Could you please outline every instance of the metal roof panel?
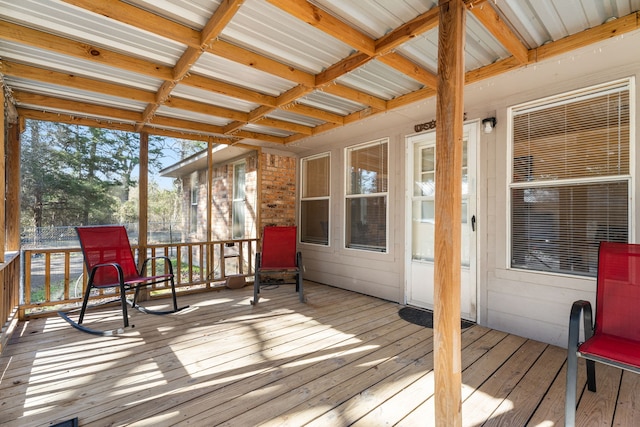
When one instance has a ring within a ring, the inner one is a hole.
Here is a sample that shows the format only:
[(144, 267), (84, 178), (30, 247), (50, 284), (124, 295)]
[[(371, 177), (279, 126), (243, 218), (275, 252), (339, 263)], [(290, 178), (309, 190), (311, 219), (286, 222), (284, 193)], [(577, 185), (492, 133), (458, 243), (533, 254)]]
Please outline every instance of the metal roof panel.
[(273, 96), (277, 96), (296, 86), (296, 84), (290, 81), (221, 57), (213, 55), (208, 53), (204, 53), (193, 66), (192, 70), (197, 73), (238, 86), (246, 88)]
[(352, 53), (353, 49), (349, 46), (314, 27), (267, 3), (263, 0), (245, 1), (230, 24), (222, 31), (221, 38), (238, 45), (307, 72), (318, 73)]
[(419, 89), (423, 87), (422, 84), (400, 72), (378, 61), (373, 60), (336, 80), (345, 85), (362, 91), (383, 99), (388, 100)]
[(140, 58), (144, 58), (168, 66), (173, 66), (184, 52), (185, 46), (177, 42), (137, 28), (88, 11), (84, 9), (61, 2), (30, 0), (13, 1), (9, 0), (0, 0), (0, 16), (7, 20), (74, 40), (82, 41)]
[(260, 106), (258, 104), (252, 103), (228, 96), (203, 89), (178, 83), (172, 92), (172, 95), (178, 97), (188, 99), (213, 105), (227, 108), (247, 113)]

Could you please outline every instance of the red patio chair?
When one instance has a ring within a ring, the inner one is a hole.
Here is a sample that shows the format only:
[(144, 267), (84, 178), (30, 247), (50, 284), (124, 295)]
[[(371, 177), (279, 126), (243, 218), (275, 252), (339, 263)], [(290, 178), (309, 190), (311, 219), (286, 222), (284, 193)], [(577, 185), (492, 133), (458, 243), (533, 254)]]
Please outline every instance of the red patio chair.
[[(634, 372), (640, 374), (640, 244), (601, 242), (599, 249), (596, 302), (595, 325), (592, 321), (592, 310), (589, 302), (582, 300), (574, 302), (571, 311), (569, 328), (565, 416), (565, 426), (575, 426), (577, 374), (577, 358), (582, 357), (586, 359), (588, 390), (596, 392), (595, 361)], [(584, 342), (579, 344), (580, 322), (581, 313), (584, 321)]]
[[(139, 273), (137, 269), (126, 230), (123, 226), (93, 226), (89, 227), (76, 227), (83, 253), (87, 271), (89, 276), (82, 306), (77, 323), (67, 315), (75, 310), (68, 312), (58, 311), (59, 315), (77, 329), (92, 334), (105, 336), (123, 332), (129, 325), (127, 309), (127, 303), (141, 312), (162, 315), (176, 312), (187, 307), (178, 308), (175, 288), (173, 267), (169, 257), (162, 256), (146, 258)], [(104, 331), (92, 329), (82, 325), (91, 292), (93, 288), (97, 289), (116, 288), (120, 289), (117, 297), (99, 305), (117, 301), (121, 302), (124, 327), (119, 329)], [(137, 301), (140, 289), (159, 283), (169, 283), (172, 295), (173, 309), (166, 311), (150, 310), (139, 305)], [(157, 260), (164, 260), (164, 274), (145, 276), (148, 262)], [(133, 299), (129, 301), (126, 296), (127, 291), (134, 291)]]
[[(262, 238), (262, 252), (256, 253), (254, 288), (254, 297), (250, 304), (257, 304), (260, 296), (260, 290), (261, 286), (285, 284), (295, 284), (299, 296), (300, 302), (305, 302), (303, 290), (302, 257), (300, 252), (296, 252), (296, 246), (297, 242), (296, 233), (297, 230), (295, 226), (269, 226), (264, 228)], [(266, 281), (266, 276), (274, 276), (278, 276), (279, 280), (274, 282)], [(284, 278), (293, 276), (296, 282), (287, 282)]]

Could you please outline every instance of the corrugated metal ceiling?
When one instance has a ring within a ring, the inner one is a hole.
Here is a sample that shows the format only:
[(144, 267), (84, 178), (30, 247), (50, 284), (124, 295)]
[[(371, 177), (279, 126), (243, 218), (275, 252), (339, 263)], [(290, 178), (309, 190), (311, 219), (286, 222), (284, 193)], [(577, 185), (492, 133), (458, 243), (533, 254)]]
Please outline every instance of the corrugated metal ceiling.
[[(83, 117), (100, 118), (104, 122), (137, 123), (132, 129), (161, 133), (167, 129), (230, 141), (245, 140), (250, 143), (284, 145), (356, 120), (356, 115), (368, 115), (386, 111), (391, 100), (396, 107), (410, 103), (425, 88), (425, 96), (432, 96), (437, 72), (438, 21), (429, 26), (430, 14), (439, 3), (434, 0), (219, 0), (129, 0), (122, 2), (115, 0), (0, 0), (0, 53), (4, 83), (14, 94), (21, 113), (47, 119), (66, 112), (76, 120)], [(530, 63), (525, 52), (554, 44), (561, 45), (568, 36), (579, 37), (585, 30), (607, 24), (607, 31), (637, 31), (640, 0), (467, 0), (466, 71), (480, 70), (497, 62), (517, 58), (522, 67)], [(396, 36), (401, 42), (388, 48), (385, 43), (388, 36)], [(56, 99), (66, 101), (55, 109)], [(493, 22), (505, 22), (506, 30)]]

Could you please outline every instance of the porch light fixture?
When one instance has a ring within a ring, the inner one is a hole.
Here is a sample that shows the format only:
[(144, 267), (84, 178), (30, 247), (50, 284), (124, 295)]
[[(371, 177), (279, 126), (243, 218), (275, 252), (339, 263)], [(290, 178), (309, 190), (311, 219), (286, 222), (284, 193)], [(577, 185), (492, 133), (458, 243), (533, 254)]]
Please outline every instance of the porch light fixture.
[(492, 132), (494, 127), (495, 127), (497, 122), (495, 117), (489, 117), (491, 118), (486, 118), (482, 120), (482, 124), (484, 133), (488, 134)]

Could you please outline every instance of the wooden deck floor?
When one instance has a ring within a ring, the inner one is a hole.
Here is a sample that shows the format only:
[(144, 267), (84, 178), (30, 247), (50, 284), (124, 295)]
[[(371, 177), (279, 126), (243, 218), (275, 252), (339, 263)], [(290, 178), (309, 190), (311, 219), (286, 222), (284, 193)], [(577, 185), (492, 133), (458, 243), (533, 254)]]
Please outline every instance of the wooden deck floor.
[[(263, 298), (257, 307), (250, 306), (251, 288), (185, 296), (178, 301), (191, 307), (181, 313), (163, 317), (131, 312), (134, 328), (120, 337), (96, 337), (76, 331), (59, 318), (35, 319), (20, 326), (0, 361), (0, 426), (44, 426), (77, 417), (81, 426), (175, 426), (179, 425), (224, 426), (347, 426), (426, 426), (434, 424), (432, 330), (406, 322), (398, 316), (399, 305), (326, 286), (308, 283), (306, 289), (308, 304), (300, 304), (291, 286), (263, 291)], [(463, 422), (465, 426), (542, 426), (563, 425), (566, 350), (475, 325), (462, 331), (463, 391)], [(598, 364), (598, 393), (584, 392), (578, 410), (578, 425), (640, 425), (640, 377)], [(107, 309), (99, 321), (114, 322), (107, 317), (118, 310)]]

